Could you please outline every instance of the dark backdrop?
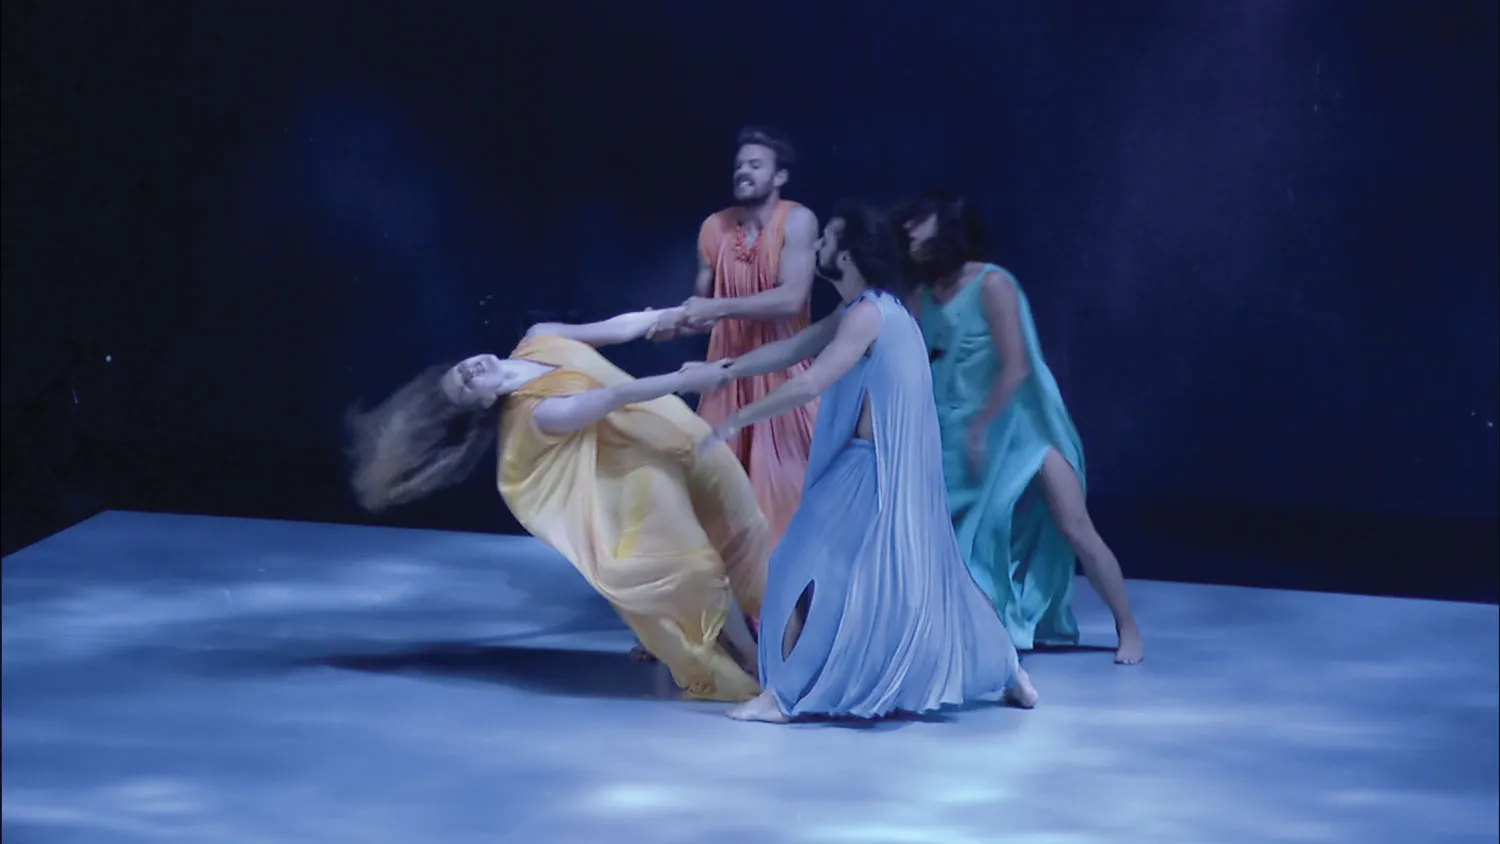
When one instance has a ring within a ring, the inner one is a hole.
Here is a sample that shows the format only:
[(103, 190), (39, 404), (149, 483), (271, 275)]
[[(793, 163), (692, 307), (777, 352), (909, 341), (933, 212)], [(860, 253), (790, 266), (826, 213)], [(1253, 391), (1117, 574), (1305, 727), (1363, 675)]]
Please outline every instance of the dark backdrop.
[[(1370, 567), (1408, 571), (1397, 591), (1494, 595), (1497, 498), (1497, 3), (1324, 0), (892, 4), (771, 0), (750, 6), (694, 3), (100, 2), (4, 3), (3, 427), (9, 549), (31, 537), (21, 529), (111, 506), (355, 521), (340, 467), (341, 412), (352, 401), (377, 398), (428, 363), (485, 349), (506, 352), (529, 317), (590, 316), (679, 300), (690, 288), (697, 223), (727, 199), (732, 136), (741, 123), (768, 121), (793, 135), (803, 162), (786, 193), (821, 210), (844, 193), (886, 200), (934, 185), (964, 191), (981, 204), (998, 260), (1014, 270), (1032, 298), (1045, 348), (1085, 440), (1092, 496), (1134, 574), (1253, 580), (1258, 563), (1215, 576), (1215, 559), (1276, 559), (1312, 586)], [(486, 477), (386, 519), (398, 524), (515, 530)], [(621, 349), (614, 358), (637, 373), (673, 366), (702, 347), (684, 343)], [(1191, 535), (1199, 548), (1175, 571), (1163, 561)]]

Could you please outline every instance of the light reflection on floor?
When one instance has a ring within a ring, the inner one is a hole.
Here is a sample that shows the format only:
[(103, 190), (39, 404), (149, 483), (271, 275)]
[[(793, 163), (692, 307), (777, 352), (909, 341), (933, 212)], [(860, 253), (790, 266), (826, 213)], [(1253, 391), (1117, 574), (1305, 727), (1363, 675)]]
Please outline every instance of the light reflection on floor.
[[(191, 842), (195, 844), (411, 844), (758, 841), (770, 844), (988, 844), (1494, 841), (1497, 833), (1497, 608), (1484, 606), (1140, 582), (1131, 585), (1148, 637), (1148, 662), (1134, 670), (1112, 666), (1107, 648), (1028, 657), (1043, 703), (1034, 713), (988, 707), (873, 725), (746, 726), (721, 717), (722, 707), (673, 701), (662, 673), (626, 660), (629, 635), (562, 559), (527, 538), (109, 512), (3, 561), (3, 833), (7, 842)], [(1081, 583), (1079, 608), (1086, 642), (1109, 643), (1108, 616)]]

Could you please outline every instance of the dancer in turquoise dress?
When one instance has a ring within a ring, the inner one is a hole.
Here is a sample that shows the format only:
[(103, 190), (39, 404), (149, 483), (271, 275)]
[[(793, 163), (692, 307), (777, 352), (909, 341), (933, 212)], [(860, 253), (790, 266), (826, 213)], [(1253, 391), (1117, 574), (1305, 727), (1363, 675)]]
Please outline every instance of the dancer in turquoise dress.
[(1119, 562), (1094, 527), (1084, 500), (1084, 460), (1081, 442), (1042, 354), (1027, 300), (1013, 276), (1000, 267), (978, 260), (984, 238), (976, 216), (961, 199), (931, 194), (904, 207), (897, 215), (908, 238), (916, 288), (908, 303), (919, 322), (928, 348), (943, 443), (943, 466), (956, 534), (973, 576), (989, 596), (1016, 645), (1024, 650), (1039, 644), (1076, 644), (1080, 635), (1071, 605), (1075, 559), (1114, 615), (1119, 642), (1115, 662), (1133, 665), (1143, 658), (1142, 638), (1130, 607)]
[(769, 561), (759, 640), (761, 696), (729, 713), (740, 720), (782, 722), (804, 716), (877, 717), (898, 711), (918, 713), (968, 701), (1004, 699), (1026, 708), (1037, 700), (1004, 627), (966, 567), (949, 519), (941, 467), (941, 446), (927, 358), (919, 328), (897, 298), (880, 289), (900, 278), (902, 259), (898, 237), (886, 217), (862, 206), (845, 206), (828, 222), (818, 249), (819, 274), (833, 283), (845, 302), (835, 314), (787, 340), (764, 346), (725, 365), (725, 379), (779, 369), (816, 355), (809, 369), (732, 415), (707, 441), (722, 441), (744, 426), (820, 399), (801, 504)]

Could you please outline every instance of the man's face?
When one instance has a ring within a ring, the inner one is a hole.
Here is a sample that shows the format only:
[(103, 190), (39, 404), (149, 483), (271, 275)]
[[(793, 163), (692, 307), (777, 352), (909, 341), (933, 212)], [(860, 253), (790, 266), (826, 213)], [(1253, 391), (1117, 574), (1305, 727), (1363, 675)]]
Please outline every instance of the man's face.
[(938, 231), (938, 224), (936, 212), (922, 217), (907, 221), (904, 226), (909, 242), (910, 257), (915, 260), (920, 261), (925, 259), (928, 245)]
[(837, 261), (841, 249), (840, 241), (846, 222), (840, 218), (832, 218), (827, 223), (817, 244), (817, 269), (819, 274), (830, 281), (841, 281), (844, 274)]
[(773, 151), (767, 147), (756, 144), (747, 144), (740, 149), (735, 158), (734, 179), (733, 187), (735, 200), (742, 203), (758, 202), (766, 199), (785, 182), (786, 172), (779, 169)]

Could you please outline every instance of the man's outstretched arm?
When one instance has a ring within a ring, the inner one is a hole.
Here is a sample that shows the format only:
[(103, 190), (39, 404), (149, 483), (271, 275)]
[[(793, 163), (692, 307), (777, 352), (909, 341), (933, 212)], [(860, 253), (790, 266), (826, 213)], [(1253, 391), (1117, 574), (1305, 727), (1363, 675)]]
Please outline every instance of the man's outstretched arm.
[(781, 383), (762, 398), (744, 406), (715, 428), (711, 438), (723, 442), (737, 431), (751, 424), (783, 414), (817, 399), (825, 390), (855, 366), (861, 357), (877, 339), (883, 318), (874, 304), (867, 301), (852, 306), (835, 325), (833, 337), (809, 368), (800, 374)]
[(759, 346), (731, 360), (727, 367), (727, 373), (730, 378), (748, 377), (783, 370), (822, 353), (835, 336), (842, 312), (837, 311), (791, 337)]

